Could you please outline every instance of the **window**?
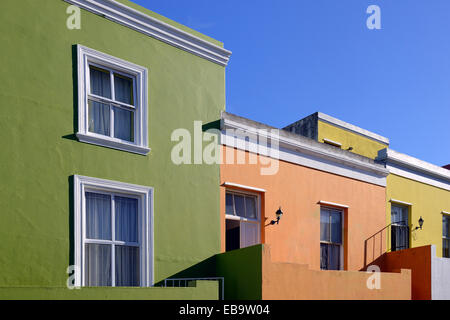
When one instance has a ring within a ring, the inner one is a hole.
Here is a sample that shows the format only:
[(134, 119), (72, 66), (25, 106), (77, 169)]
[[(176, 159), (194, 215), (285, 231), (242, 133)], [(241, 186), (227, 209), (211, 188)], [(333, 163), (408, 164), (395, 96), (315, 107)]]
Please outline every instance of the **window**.
[(152, 188), (80, 176), (74, 176), (75, 188), (75, 265), (79, 267), (80, 274), (75, 276), (76, 285), (87, 286), (150, 286), (152, 282), (152, 213)]
[(443, 214), (443, 252), (442, 256), (446, 258), (450, 258), (450, 216), (448, 215)]
[(226, 251), (247, 247), (260, 243), (260, 222), (259, 203), (257, 195), (246, 194), (226, 191)]
[(148, 146), (147, 107), (147, 69), (88, 48), (78, 45), (78, 52), (78, 131), (77, 136), (80, 141), (104, 146), (126, 151), (142, 154), (147, 154), (150, 150)]
[(409, 207), (397, 204), (392, 204), (391, 207), (391, 251), (395, 251), (409, 248)]
[(335, 209), (325, 207), (321, 207), (320, 218), (320, 266), (322, 270), (338, 270), (342, 269), (342, 246), (343, 242), (342, 231), (343, 227), (342, 218), (342, 211)]

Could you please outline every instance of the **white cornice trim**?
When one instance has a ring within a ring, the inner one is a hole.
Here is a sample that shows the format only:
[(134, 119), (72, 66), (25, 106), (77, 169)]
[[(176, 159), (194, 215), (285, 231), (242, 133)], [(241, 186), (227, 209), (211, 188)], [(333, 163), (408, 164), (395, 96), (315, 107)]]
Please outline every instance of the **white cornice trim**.
[(444, 211), (440, 212), (445, 215), (450, 215), (450, 212)]
[(113, 0), (62, 0), (81, 8), (102, 16), (110, 20), (123, 25), (144, 34), (186, 51), (213, 62), (222, 66), (226, 66), (231, 55), (231, 52), (219, 46), (191, 34), (168, 24), (132, 8)]
[(243, 189), (248, 190), (265, 193), (267, 191), (264, 189), (258, 188), (244, 185), (238, 184), (236, 183), (226, 182), (222, 184), (226, 187), (231, 187)]
[(395, 174), (410, 179), (437, 187), (450, 191), (450, 172), (449, 170), (398, 152), (387, 148), (378, 152), (377, 160), (385, 162), (387, 168), (391, 174)]
[(338, 119), (323, 113), (319, 112), (318, 113), (318, 119), (331, 124), (335, 125), (352, 132), (356, 133), (387, 145), (389, 145), (389, 139), (380, 135), (374, 133), (356, 126)]
[(392, 203), (394, 203), (408, 206), (412, 206), (414, 204), (407, 202), (391, 198), (389, 201)]
[(323, 201), (322, 200), (318, 202), (319, 204), (327, 206), (331, 206), (335, 207), (344, 208), (348, 209), (350, 207), (347, 205), (331, 202), (325, 201)]
[[(374, 163), (370, 159), (341, 150), (292, 133), (274, 128), (243, 118), (224, 112), (221, 119), (221, 127), (222, 133), (221, 140), (221, 144), (255, 153), (260, 153), (261, 146), (251, 141), (244, 143), (236, 143), (235, 138), (227, 133), (228, 129), (239, 130), (247, 134), (258, 135), (260, 138), (268, 140), (278, 140), (279, 144), (279, 150), (268, 148), (268, 152), (263, 152), (262, 155), (270, 156), (276, 154), (279, 160), (294, 163), (308, 167), (359, 180), (382, 186), (386, 186), (386, 176), (390, 173), (382, 165)], [(271, 130), (277, 130), (279, 134), (274, 134)]]

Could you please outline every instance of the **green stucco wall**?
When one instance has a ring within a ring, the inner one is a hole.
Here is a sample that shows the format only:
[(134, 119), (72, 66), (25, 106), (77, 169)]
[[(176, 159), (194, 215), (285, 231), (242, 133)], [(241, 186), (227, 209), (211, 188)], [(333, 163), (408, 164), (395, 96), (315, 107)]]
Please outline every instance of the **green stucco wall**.
[[(193, 133), (193, 120), (200, 120), (207, 123), (218, 119), (225, 104), (225, 68), (86, 11), (81, 10), (81, 30), (67, 30), (66, 25), (68, 3), (61, 0), (2, 0), (0, 15), (1, 67), (0, 80), (0, 130), (1, 134), (0, 153), (0, 283), (1, 289), (20, 286), (47, 287), (64, 287), (67, 279), (66, 269), (72, 261), (73, 231), (72, 175), (76, 174), (154, 187), (154, 273), (156, 282), (179, 272), (215, 254), (220, 252), (219, 191), (219, 165), (174, 165), (169, 157), (174, 144), (169, 138), (175, 128), (186, 128)], [(75, 44), (80, 44), (148, 68), (149, 72), (149, 145), (151, 152), (145, 156), (78, 142), (75, 136), (77, 123)]]

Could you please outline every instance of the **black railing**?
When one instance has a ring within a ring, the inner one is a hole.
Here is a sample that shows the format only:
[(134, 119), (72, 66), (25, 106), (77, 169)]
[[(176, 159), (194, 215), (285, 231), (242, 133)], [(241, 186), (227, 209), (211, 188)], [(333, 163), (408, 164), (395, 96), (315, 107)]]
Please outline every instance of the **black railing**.
[(396, 251), (409, 248), (409, 239), (410, 235), (409, 228), (407, 225), (397, 224), (391, 224), (391, 251)]

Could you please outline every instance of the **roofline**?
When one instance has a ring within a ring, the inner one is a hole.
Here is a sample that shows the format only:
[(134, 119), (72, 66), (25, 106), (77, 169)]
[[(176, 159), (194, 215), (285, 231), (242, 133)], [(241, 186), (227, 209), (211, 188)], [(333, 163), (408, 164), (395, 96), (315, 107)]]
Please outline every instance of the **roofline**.
[[(296, 134), (260, 123), (255, 121), (234, 115), (226, 112), (222, 112), (221, 119), (221, 130), (230, 129), (239, 129), (245, 131), (262, 134), (259, 130), (263, 129), (270, 130), (279, 130), (279, 135), (278, 137), (280, 146), (284, 147), (294, 154), (306, 154), (309, 156), (314, 156), (320, 159), (333, 162), (340, 165), (345, 165), (351, 168), (367, 172), (383, 177), (387, 176), (390, 172), (382, 165), (377, 163), (372, 159), (330, 146), (318, 142), (312, 139)], [(273, 135), (267, 132), (267, 138), (273, 138)]]
[[(388, 168), (390, 164), (407, 170), (410, 172), (424, 174), (430, 177), (441, 180), (436, 186), (441, 187), (441, 184), (444, 183), (448, 185), (448, 188), (450, 188), (450, 172), (449, 170), (433, 164), (393, 150), (388, 148), (378, 151), (378, 156), (376, 160), (385, 162)], [(416, 179), (414, 180), (423, 181), (421, 180)], [(425, 182), (429, 184), (431, 183)]]
[(113, 21), (178, 48), (213, 62), (222, 66), (226, 66), (231, 55), (231, 51), (225, 49), (217, 45), (189, 33), (128, 6), (113, 0), (62, 0), (68, 3), (72, 4)]
[(352, 132), (356, 133), (387, 145), (390, 143), (388, 138), (382, 136), (359, 127), (343, 121), (328, 115), (321, 112), (317, 112), (318, 116), (318, 119), (331, 124), (335, 125)]

